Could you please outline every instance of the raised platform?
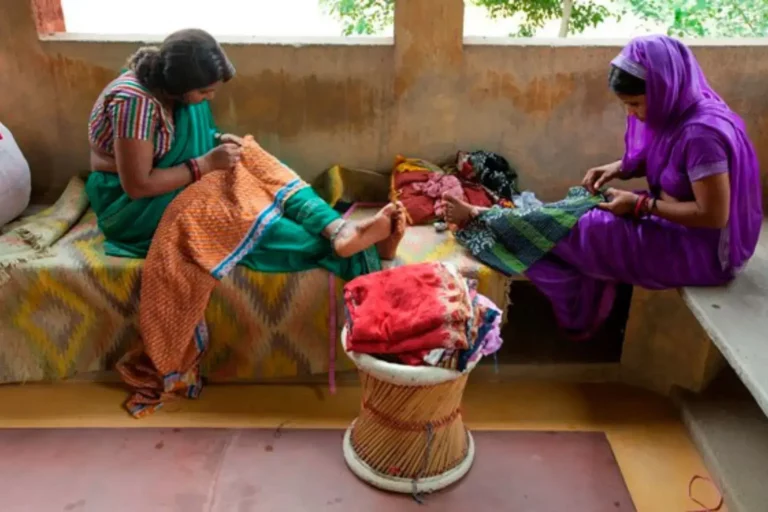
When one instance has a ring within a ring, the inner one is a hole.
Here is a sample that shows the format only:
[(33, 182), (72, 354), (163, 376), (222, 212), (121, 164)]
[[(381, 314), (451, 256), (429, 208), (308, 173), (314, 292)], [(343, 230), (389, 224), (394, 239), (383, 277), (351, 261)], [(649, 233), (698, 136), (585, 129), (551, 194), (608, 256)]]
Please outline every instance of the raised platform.
[[(37, 224), (47, 221), (62, 228), (65, 233), (42, 258), (27, 258), (8, 271), (8, 280), (0, 286), (0, 384), (21, 382), (58, 380), (113, 370), (116, 361), (137, 341), (135, 320), (138, 303), (142, 260), (109, 257), (104, 254), (102, 235), (92, 212), (83, 213), (87, 205), (81, 185), (72, 187), (60, 209), (40, 214)], [(238, 267), (214, 289), (205, 314), (211, 340), (210, 350), (202, 363), (203, 371), (211, 381), (224, 382), (269, 380), (292, 377), (298, 379), (326, 373), (330, 366), (329, 341), (338, 338), (343, 310), (342, 280), (336, 279), (332, 289), (328, 271), (320, 269), (289, 273), (261, 273)], [(501, 306), (507, 303), (508, 279), (476, 261), (447, 233), (438, 233), (431, 225), (408, 229), (397, 255), (398, 264), (440, 260), (453, 263), (465, 277), (477, 280), (479, 291)], [(351, 369), (343, 355), (336, 360), (338, 370)], [(354, 215), (361, 217), (371, 215), (376, 209), (358, 209)], [(78, 202), (82, 209), (67, 208), (70, 202)]]

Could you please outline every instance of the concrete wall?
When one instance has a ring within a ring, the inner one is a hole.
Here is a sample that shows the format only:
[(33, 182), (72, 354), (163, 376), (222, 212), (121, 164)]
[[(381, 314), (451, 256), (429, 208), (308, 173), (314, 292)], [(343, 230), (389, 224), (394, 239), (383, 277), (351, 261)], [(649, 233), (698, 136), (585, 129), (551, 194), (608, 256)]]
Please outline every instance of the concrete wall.
[[(397, 152), (439, 160), (459, 149), (485, 148), (503, 154), (521, 169), (524, 185), (549, 198), (559, 195), (590, 166), (618, 158), (622, 148), (623, 116), (620, 106), (606, 89), (607, 64), (622, 44), (548, 46), (503, 42), (496, 44), (462, 41), (463, 9), (462, 0), (413, 0), (397, 2), (395, 43), (380, 41), (367, 45), (333, 44), (225, 44), (226, 49), (238, 70), (238, 77), (224, 88), (214, 104), (218, 122), (228, 132), (251, 133), (308, 179), (335, 163), (386, 171)], [(0, 1), (0, 120), (14, 132), (32, 166), (35, 201), (52, 201), (71, 176), (88, 168), (86, 125), (90, 108), (104, 85), (111, 80), (138, 43), (68, 40), (56, 37), (40, 41), (30, 0)], [(696, 53), (715, 88), (744, 116), (763, 163), (768, 159), (768, 46), (746, 46), (735, 43), (695, 47)]]

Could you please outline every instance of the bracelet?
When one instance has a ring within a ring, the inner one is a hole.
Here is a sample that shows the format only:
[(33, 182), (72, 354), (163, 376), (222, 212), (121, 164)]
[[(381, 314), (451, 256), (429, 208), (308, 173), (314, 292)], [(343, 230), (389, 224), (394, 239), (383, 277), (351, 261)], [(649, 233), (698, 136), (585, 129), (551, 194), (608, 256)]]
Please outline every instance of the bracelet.
[(651, 204), (649, 210), (649, 215), (653, 213), (653, 212), (656, 208), (658, 199), (655, 197), (654, 196), (651, 200)]
[(642, 210), (646, 203), (648, 196), (643, 194), (639, 196), (636, 202), (634, 210), (634, 217), (638, 219), (641, 218)]
[(190, 174), (192, 182), (196, 182), (196, 177), (193, 166), (188, 162), (190, 161), (185, 161), (184, 164), (185, 166), (188, 170)]
[(201, 171), (199, 165), (195, 159), (190, 159), (184, 162), (187, 167), (192, 177), (193, 182), (199, 181), (202, 177)]
[(330, 241), (332, 246), (335, 244), (335, 241), (338, 236), (342, 230), (343, 230), (347, 223), (344, 219), (339, 224), (330, 235), (329, 240)]

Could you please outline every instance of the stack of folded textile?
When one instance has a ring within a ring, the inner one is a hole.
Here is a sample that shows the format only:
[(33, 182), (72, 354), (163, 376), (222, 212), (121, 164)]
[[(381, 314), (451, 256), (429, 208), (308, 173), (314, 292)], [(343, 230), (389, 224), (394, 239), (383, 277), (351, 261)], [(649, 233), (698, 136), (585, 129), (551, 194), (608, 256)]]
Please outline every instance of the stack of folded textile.
[(400, 267), (359, 277), (347, 284), (344, 291), (347, 320), (346, 347), (348, 351), (367, 354), (390, 361), (414, 366), (429, 365), (463, 371), (469, 363), (498, 350), (502, 342), (500, 335), (501, 311), (490, 300), (476, 292), (472, 283), (463, 278), (454, 266), (437, 262), (431, 262)]

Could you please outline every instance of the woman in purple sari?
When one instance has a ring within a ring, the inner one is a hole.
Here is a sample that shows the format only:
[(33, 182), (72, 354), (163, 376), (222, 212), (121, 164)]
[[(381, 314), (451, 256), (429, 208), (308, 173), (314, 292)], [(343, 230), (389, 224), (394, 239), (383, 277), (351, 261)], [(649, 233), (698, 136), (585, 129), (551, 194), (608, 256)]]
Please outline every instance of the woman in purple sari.
[(646, 177), (649, 190), (639, 193), (609, 188), (605, 193), (609, 201), (581, 217), (575, 227), (554, 248), (551, 253), (528, 269), (527, 276), (551, 301), (561, 327), (578, 339), (590, 337), (603, 323), (611, 311), (617, 283), (626, 283), (654, 290), (687, 286), (717, 286), (729, 282), (755, 251), (762, 219), (762, 203), (758, 161), (741, 119), (711, 88), (689, 47), (664, 35), (636, 38), (613, 60), (609, 81), (611, 88), (625, 105), (628, 115), (624, 159), (589, 171), (582, 184), (594, 194), (612, 180)]

